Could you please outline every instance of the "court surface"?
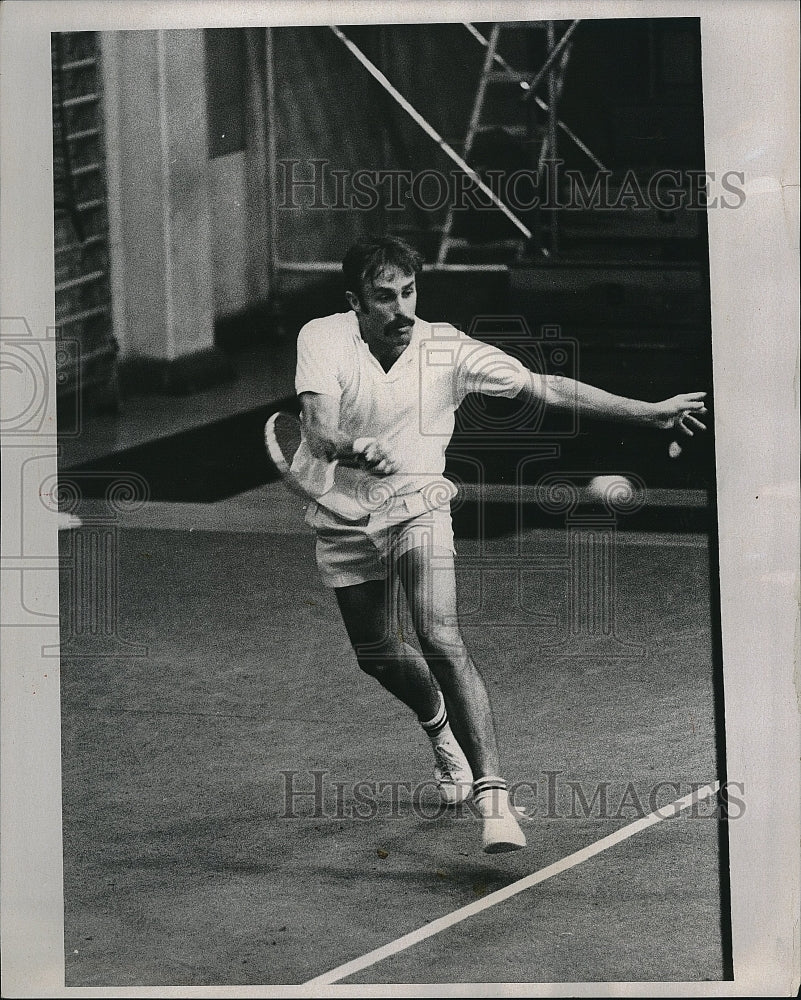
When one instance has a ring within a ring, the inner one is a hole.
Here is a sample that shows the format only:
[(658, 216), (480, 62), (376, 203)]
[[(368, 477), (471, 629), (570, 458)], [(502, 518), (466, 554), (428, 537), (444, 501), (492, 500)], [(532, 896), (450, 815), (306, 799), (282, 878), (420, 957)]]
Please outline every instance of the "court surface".
[[(708, 552), (705, 535), (620, 533), (615, 544), (616, 636), (566, 636), (565, 531), (536, 529), (487, 540), (460, 539), (458, 569), (464, 634), (493, 698), (506, 777), (517, 784), (529, 848), (493, 858), (480, 852), (480, 825), (468, 809), (449, 815), (438, 808), (428, 746), (412, 715), (357, 669), (330, 593), (317, 580), (311, 535), (302, 523), (298, 503), (275, 484), (220, 504), (148, 504), (111, 528), (119, 593), (119, 637), (142, 648), (114, 657), (88, 632), (72, 641), (62, 632), (62, 705), (66, 985), (79, 986), (304, 984), (416, 931), (412, 945), (333, 980), (344, 984), (718, 980), (726, 976), (726, 924), (720, 877), (721, 833), (713, 798), (640, 829), (599, 853), (569, 858), (720, 776), (716, 747)], [(62, 532), (64, 621), (78, 593), (69, 567), (85, 526)], [(552, 876), (498, 902), (492, 894), (555, 864)], [(457, 910), (483, 900), (493, 904), (448, 926)], [(443, 918), (445, 926), (425, 938), (420, 930)]]

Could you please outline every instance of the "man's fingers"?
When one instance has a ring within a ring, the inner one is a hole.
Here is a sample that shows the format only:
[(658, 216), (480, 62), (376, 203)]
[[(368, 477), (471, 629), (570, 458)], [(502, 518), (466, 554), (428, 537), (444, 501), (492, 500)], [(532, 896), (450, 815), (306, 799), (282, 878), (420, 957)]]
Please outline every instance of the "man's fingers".
[(358, 465), (365, 470), (378, 475), (389, 475), (397, 471), (397, 463), (385, 453), (379, 441), (374, 439), (360, 438), (354, 441), (354, 449)]
[(706, 425), (688, 412), (684, 412), (679, 418), (677, 425), (678, 429), (684, 434), (689, 437), (694, 436), (694, 432), (691, 428), (703, 431), (706, 431)]
[(685, 411), (690, 411), (702, 413), (706, 412), (706, 407), (704, 401), (707, 395), (707, 392), (694, 392), (676, 395), (672, 401), (678, 410)]
[(381, 475), (389, 475), (396, 471), (397, 465), (391, 458), (376, 450), (370, 454), (365, 453), (363, 464), (367, 470), (373, 473)]
[(363, 466), (369, 465), (376, 455), (375, 447), (375, 443), (372, 439), (366, 438), (359, 438), (353, 441), (353, 452), (354, 458), (357, 464)]
[(396, 467), (391, 461), (384, 459), (371, 468), (370, 471), (379, 475), (390, 475), (396, 471)]

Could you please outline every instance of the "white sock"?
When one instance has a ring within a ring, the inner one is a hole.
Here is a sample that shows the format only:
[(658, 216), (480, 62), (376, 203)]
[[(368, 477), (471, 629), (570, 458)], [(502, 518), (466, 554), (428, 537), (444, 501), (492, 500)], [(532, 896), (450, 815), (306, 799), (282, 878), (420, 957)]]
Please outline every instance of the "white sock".
[(473, 797), (480, 814), (485, 818), (502, 816), (509, 809), (507, 785), (503, 779), (497, 776), (486, 776), (473, 781)]
[(446, 728), (449, 728), (447, 712), (443, 695), (439, 691), (439, 708), (435, 715), (429, 720), (425, 722), (421, 720), (421, 726), (427, 734), (432, 740), (436, 740)]

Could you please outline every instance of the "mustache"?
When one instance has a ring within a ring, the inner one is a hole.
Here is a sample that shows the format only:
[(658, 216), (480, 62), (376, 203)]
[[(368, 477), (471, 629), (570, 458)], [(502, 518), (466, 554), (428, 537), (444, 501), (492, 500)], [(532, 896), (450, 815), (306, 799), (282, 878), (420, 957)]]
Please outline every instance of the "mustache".
[(385, 333), (398, 332), (410, 329), (414, 324), (414, 320), (395, 320), (386, 325), (384, 329)]

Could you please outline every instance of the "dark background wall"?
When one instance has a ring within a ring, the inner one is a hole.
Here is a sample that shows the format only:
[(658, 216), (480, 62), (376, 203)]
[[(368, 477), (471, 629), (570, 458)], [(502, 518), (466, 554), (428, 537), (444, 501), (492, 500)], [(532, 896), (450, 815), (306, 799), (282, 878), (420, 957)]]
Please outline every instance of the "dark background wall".
[[(697, 19), (584, 20), (574, 34), (559, 114), (610, 169), (703, 168), (703, 123), (700, 69), (700, 33)], [(447, 157), (326, 28), (281, 28), (274, 31), (279, 160), (300, 160), (296, 175), (310, 177), (306, 164), (317, 157), (339, 170), (456, 169)], [(448, 24), (343, 27), (346, 33), (448, 142), (460, 147), (469, 119), (484, 51), (462, 24)], [(279, 252), (284, 260), (339, 260), (342, 246), (364, 234), (388, 228), (422, 234), (442, 223), (444, 210), (425, 212), (410, 205), (403, 211), (386, 211), (381, 205), (371, 211), (279, 210)], [(503, 30), (499, 50), (516, 69), (533, 73), (542, 65), (547, 51), (545, 31), (527, 24)], [(531, 101), (524, 110), (514, 85), (488, 93), (487, 113), (520, 122), (523, 114), (544, 118)], [(595, 169), (570, 141), (561, 136), (559, 154), (569, 169)], [(523, 147), (518, 164), (532, 163)], [(335, 197), (332, 185), (326, 191), (331, 202)], [(558, 22), (557, 36), (568, 26)], [(487, 35), (491, 26), (477, 25)]]
[[(198, 116), (175, 113), (172, 127), (204, 155), (191, 157), (192, 181), (206, 191), (191, 230), (209, 229), (209, 265), (216, 287), (213, 316), (205, 316), (217, 348), (234, 353), (248, 340), (263, 349), (265, 365), (283, 374), (266, 389), (272, 400), (291, 394), (291, 357), (298, 328), (309, 318), (346, 308), (336, 264), (353, 240), (387, 230), (409, 236), (433, 260), (445, 209), (427, 211), (408, 202), (396, 212), (382, 199), (371, 209), (333, 208), (333, 184), (322, 191), (329, 208), (300, 195), (297, 206), (287, 205), (280, 161), (294, 163), (298, 177), (307, 177), (315, 159), (349, 176), (359, 170), (454, 171), (455, 166), (326, 27), (273, 28), (275, 101), (267, 104), (267, 33), (262, 29), (217, 29), (194, 33), (167, 32), (162, 41), (174, 60), (173, 75)], [(530, 244), (495, 272), (427, 273), (420, 283), (419, 313), (424, 319), (449, 321), (468, 330), (481, 315), (522, 316), (534, 337), (548, 324), (571, 342), (574, 362), (569, 374), (624, 395), (655, 400), (677, 392), (712, 387), (705, 218), (697, 208), (668, 211), (641, 207), (611, 212), (567, 209), (558, 214), (559, 251), (546, 258)], [(701, 170), (704, 165), (699, 23), (697, 19), (583, 20), (574, 33), (558, 113), (611, 171), (613, 188), (630, 169), (645, 179), (655, 170)], [(345, 32), (448, 142), (459, 148), (466, 130), (485, 52), (462, 23), (429, 25), (343, 26)], [(667, 440), (657, 448), (635, 434), (589, 427), (562, 449), (563, 460), (579, 469), (640, 471), (652, 485), (710, 485), (713, 477), (711, 442), (681, 464), (667, 462)], [(503, 144), (477, 144), (469, 161), (508, 170), (536, 166), (544, 115), (515, 82), (493, 85), (487, 96), (487, 120), (517, 127)], [(519, 72), (534, 74), (546, 59), (547, 35), (541, 23), (505, 25), (498, 50)], [(466, 264), (488, 254), (488, 235), (504, 235), (495, 210), (460, 219), (455, 229), (469, 237)], [(274, 118), (278, 185), (276, 215), (277, 260), (270, 261), (267, 204), (270, 161), (267, 125)], [(561, 134), (558, 152), (567, 169), (582, 171), (590, 183), (597, 172), (590, 159)], [(133, 82), (147, 82), (139, 59), (130, 65)], [(132, 202), (141, 190), (137, 173), (128, 170)], [(133, 33), (120, 33), (115, 46), (128, 51)], [(505, 461), (492, 475), (507, 480), (514, 470)], [(139, 275), (133, 270), (123, 275), (127, 287), (136, 289)], [(143, 95), (153, 103), (165, 97), (153, 87)], [(135, 92), (129, 80), (121, 90), (129, 105)], [(281, 260), (304, 263), (304, 269), (281, 268)], [(129, 65), (106, 58), (106, 69)], [(191, 64), (181, 54), (191, 41)], [(569, 23), (559, 22), (555, 37), (561, 36)], [(174, 190), (184, 193), (184, 173)]]

